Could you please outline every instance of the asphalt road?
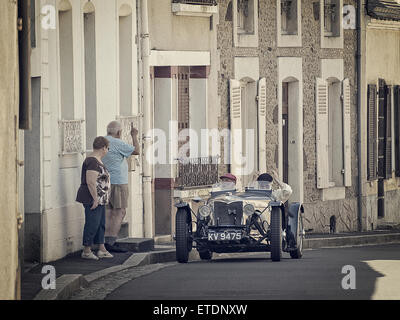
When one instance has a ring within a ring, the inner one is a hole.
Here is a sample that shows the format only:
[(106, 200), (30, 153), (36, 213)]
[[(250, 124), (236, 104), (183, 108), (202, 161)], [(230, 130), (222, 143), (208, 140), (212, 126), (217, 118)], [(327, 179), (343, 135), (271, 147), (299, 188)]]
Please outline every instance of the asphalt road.
[[(96, 288), (89, 287), (73, 298), (78, 299), (139, 300), (262, 300), (306, 299), (319, 300), (343, 299), (347, 300), (356, 299), (366, 300), (377, 299), (400, 299), (400, 244), (389, 245), (311, 250), (305, 251), (302, 259), (298, 260), (291, 259), (289, 255), (284, 252), (282, 262), (272, 262), (269, 253), (252, 253), (248, 254), (218, 255), (211, 261), (193, 261), (186, 264), (175, 263), (154, 265), (152, 270), (145, 268), (127, 271), (124, 275), (115, 275), (108, 279), (99, 281)], [(110, 289), (104, 294), (107, 282), (115, 287)], [(343, 284), (350, 288), (345, 290)], [(96, 292), (103, 293), (100, 297)]]

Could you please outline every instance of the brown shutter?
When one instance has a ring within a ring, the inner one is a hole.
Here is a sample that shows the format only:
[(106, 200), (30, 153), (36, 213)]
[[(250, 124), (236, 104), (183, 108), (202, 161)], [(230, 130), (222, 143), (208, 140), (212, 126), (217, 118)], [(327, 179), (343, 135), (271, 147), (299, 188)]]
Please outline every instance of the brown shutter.
[(385, 179), (386, 173), (386, 140), (385, 142), (386, 136), (386, 106), (385, 108), (386, 100), (386, 84), (384, 79), (378, 79), (379, 86), (378, 93), (378, 124), (377, 128), (378, 134), (378, 170), (377, 168), (378, 179)]
[(395, 134), (393, 138), (395, 139), (395, 169), (396, 177), (400, 177), (400, 86), (396, 85), (395, 87), (394, 85), (394, 120)]
[(386, 124), (385, 147), (385, 175), (386, 179), (391, 179), (392, 177), (392, 123), (391, 100), (391, 96), (392, 86), (385, 86), (386, 99), (385, 104), (385, 120)]
[(367, 144), (367, 180), (377, 180), (377, 108), (376, 104), (377, 88), (375, 84), (369, 84), (368, 87), (368, 121), (367, 125), (368, 129)]

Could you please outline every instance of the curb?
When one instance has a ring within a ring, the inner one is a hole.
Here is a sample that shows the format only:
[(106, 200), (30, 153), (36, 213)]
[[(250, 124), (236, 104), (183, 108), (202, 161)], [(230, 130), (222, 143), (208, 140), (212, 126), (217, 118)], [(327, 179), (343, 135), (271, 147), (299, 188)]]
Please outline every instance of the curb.
[[(57, 285), (55, 290), (46, 290), (42, 289), (35, 297), (34, 300), (67, 300), (77, 291), (84, 287), (88, 286), (95, 281), (117, 272), (140, 266), (176, 261), (176, 253), (175, 249), (169, 249), (160, 251), (143, 253), (134, 253), (121, 265), (110, 267), (87, 275), (77, 274), (66, 274), (59, 277), (55, 280)], [(192, 260), (196, 260), (196, 257), (191, 255)]]
[(304, 249), (330, 248), (339, 247), (352, 246), (374, 245), (396, 243), (400, 243), (400, 233), (391, 233), (389, 234), (384, 234), (362, 235), (357, 235), (337, 237), (321, 238), (311, 238), (307, 239), (307, 236), (304, 240)]
[[(77, 291), (84, 287), (88, 287), (91, 283), (114, 273), (140, 266), (159, 263), (172, 262), (176, 260), (176, 249), (167, 249), (154, 252), (140, 253), (133, 253), (123, 264), (104, 269), (87, 275), (77, 274), (65, 274), (56, 279), (57, 287), (55, 290), (46, 290), (42, 289), (33, 300), (67, 300)], [(398, 233), (372, 235), (358, 235), (324, 238), (304, 238), (303, 249), (332, 248), (339, 247), (372, 245), (400, 243), (400, 232)], [(190, 251), (190, 261), (200, 260), (196, 250)]]

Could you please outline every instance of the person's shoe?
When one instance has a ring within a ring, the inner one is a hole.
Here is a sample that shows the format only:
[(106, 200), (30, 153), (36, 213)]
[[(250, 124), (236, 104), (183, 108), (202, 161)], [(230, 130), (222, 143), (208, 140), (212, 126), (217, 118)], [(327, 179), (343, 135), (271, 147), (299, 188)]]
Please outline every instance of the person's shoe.
[(124, 248), (120, 248), (114, 245), (111, 245), (106, 243), (105, 246), (105, 248), (108, 250), (106, 251), (120, 253), (124, 253), (128, 252), (128, 250)]
[(108, 251), (103, 251), (99, 250), (97, 253), (97, 257), (101, 259), (102, 258), (112, 258), (115, 256), (111, 255)]
[(96, 255), (95, 256), (91, 250), (89, 253), (85, 253), (84, 250), (81, 255), (81, 258), (85, 259), (94, 260), (99, 260), (99, 259)]

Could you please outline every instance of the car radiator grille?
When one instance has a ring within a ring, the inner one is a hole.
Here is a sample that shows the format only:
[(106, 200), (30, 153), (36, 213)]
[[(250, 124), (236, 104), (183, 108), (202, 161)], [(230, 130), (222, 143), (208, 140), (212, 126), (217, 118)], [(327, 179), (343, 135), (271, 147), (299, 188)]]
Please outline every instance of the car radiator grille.
[(214, 202), (214, 226), (231, 226), (233, 225), (238, 226), (242, 225), (243, 211), (243, 205), (241, 201), (236, 202), (228, 204), (224, 202)]

